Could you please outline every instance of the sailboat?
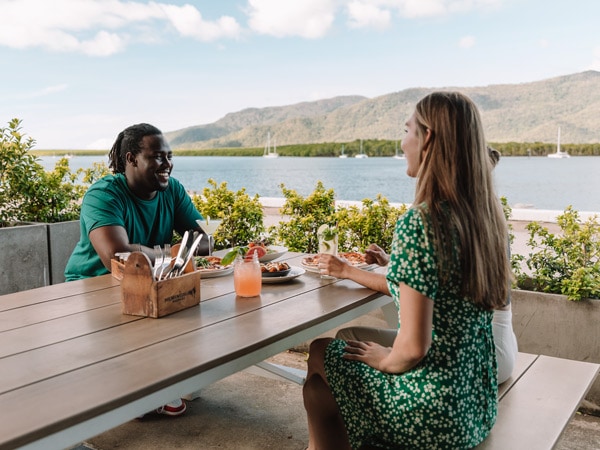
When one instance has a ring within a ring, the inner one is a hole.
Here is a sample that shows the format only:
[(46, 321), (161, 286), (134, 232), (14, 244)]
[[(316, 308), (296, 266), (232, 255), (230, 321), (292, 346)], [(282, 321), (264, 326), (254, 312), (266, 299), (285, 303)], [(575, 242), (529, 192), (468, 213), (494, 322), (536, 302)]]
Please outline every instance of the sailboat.
[(562, 152), (560, 148), (560, 126), (558, 129), (557, 145), (557, 149), (556, 153), (551, 153), (547, 155), (550, 158), (570, 158), (570, 155), (566, 152)]
[(276, 158), (280, 155), (277, 154), (275, 139), (274, 140), (274, 146), (273, 150), (271, 149), (270, 136), (270, 131), (267, 136), (267, 142), (265, 146), (263, 157), (268, 158)]
[(347, 156), (344, 152), (344, 145), (342, 145), (341, 155), (340, 153), (339, 158), (347, 158)]
[(363, 151), (363, 147), (362, 140), (361, 138), (360, 145), (360, 153), (356, 155), (355, 154), (355, 158), (368, 158), (368, 154), (367, 156)]
[(393, 157), (395, 159), (405, 159), (405, 155), (403, 154), (399, 154), (398, 151), (398, 141), (396, 141), (396, 145), (395, 154)]

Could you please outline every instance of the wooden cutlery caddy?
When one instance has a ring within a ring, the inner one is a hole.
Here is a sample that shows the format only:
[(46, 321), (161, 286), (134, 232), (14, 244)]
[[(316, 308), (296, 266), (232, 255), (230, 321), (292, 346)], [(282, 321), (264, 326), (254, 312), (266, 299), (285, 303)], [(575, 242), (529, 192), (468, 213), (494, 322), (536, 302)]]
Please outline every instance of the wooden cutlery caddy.
[[(188, 264), (185, 268), (183, 275), (158, 281), (153, 278), (151, 260), (142, 252), (132, 252), (124, 263), (113, 259), (111, 263), (112, 275), (116, 278), (121, 280), (121, 290), (122, 310), (123, 314), (157, 318), (162, 317), (199, 304), (200, 300), (200, 272), (195, 270), (193, 264)], [(173, 246), (172, 251), (175, 255), (178, 250), (178, 246)]]

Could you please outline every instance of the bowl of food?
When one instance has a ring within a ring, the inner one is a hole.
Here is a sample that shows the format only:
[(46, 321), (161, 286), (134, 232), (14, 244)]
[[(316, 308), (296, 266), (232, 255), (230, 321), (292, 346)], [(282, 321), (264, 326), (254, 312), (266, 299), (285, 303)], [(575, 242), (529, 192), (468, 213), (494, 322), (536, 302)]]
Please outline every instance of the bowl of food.
[(288, 263), (284, 262), (268, 262), (266, 263), (261, 263), (261, 271), (263, 277), (283, 277), (289, 274), (291, 268)]

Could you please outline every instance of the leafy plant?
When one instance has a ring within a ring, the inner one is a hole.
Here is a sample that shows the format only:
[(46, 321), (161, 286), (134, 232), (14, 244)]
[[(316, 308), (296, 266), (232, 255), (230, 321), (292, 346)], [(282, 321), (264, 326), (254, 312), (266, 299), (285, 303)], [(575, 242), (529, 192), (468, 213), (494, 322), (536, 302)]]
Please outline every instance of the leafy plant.
[(557, 293), (565, 295), (571, 300), (580, 300), (584, 298), (600, 298), (600, 226), (596, 215), (582, 223), (578, 213), (569, 206), (562, 215), (557, 216), (557, 222), (562, 232), (558, 235), (553, 234), (545, 227), (536, 222), (528, 223), (527, 228), (530, 234), (528, 244), (533, 250), (525, 260), (527, 266), (531, 272), (531, 277), (519, 272), (518, 277), (519, 287), (542, 292)]
[(339, 245), (343, 251), (363, 251), (372, 243), (376, 243), (386, 251), (390, 253), (395, 226), (398, 219), (408, 208), (404, 205), (397, 207), (392, 207), (387, 199), (378, 194), (376, 200), (366, 199), (362, 200), (362, 207), (354, 206), (339, 208), (336, 213), (336, 219), (340, 230)]
[(5, 226), (15, 222), (45, 222), (50, 223), (78, 219), (80, 212), (80, 201), (90, 184), (108, 172), (108, 168), (103, 164), (96, 164), (88, 169), (80, 169), (74, 173), (70, 170), (67, 157), (59, 159), (53, 171), (46, 171), (30, 151), (36, 141), (22, 133), (20, 119), (12, 119), (6, 128), (1, 128), (0, 155), (0, 226)]
[(201, 196), (196, 194), (192, 198), (193, 203), (203, 216), (218, 219), (222, 221), (213, 236), (215, 240), (215, 249), (222, 249), (246, 244), (259, 238), (264, 231), (263, 219), (264, 215), (263, 209), (258, 196), (250, 197), (243, 188), (236, 192), (229, 190), (225, 181), (218, 185), (215, 180), (209, 178), (208, 183), (211, 187), (204, 188)]
[(6, 128), (0, 128), (0, 225), (5, 226), (12, 222), (21, 220), (21, 207), (27, 200), (27, 195), (22, 189), (28, 185), (29, 181), (36, 178), (39, 171), (38, 164), (35, 157), (27, 152), (35, 145), (35, 140), (21, 133), (20, 119), (12, 119)]
[[(518, 279), (523, 277), (522, 266), (524, 259), (523, 255), (511, 253), (510, 258), (510, 262), (514, 277), (513, 280), (513, 286), (515, 286)], [(511, 248), (515, 239), (514, 228), (509, 221), (511, 217), (512, 213), (512, 209), (508, 203), (506, 197), (501, 197), (501, 202), (503, 209), (504, 214), (508, 225), (509, 235), (509, 244)]]
[(290, 251), (318, 253), (318, 228), (324, 224), (336, 225), (335, 210), (335, 195), (332, 189), (326, 190), (323, 183), (318, 181), (314, 191), (305, 199), (294, 190), (285, 188), (284, 184), (280, 184), (285, 200), (284, 206), (280, 209), (283, 216), (289, 216), (289, 220), (283, 221), (269, 229), (269, 233), (277, 240), (284, 243)]
[(335, 208), (334, 190), (326, 190), (321, 182), (318, 182), (314, 191), (305, 199), (292, 190), (286, 189), (282, 184), (282, 189), (286, 201), (281, 211), (284, 216), (289, 216), (289, 220), (272, 227), (269, 231), (288, 247), (292, 251), (312, 253), (318, 252), (318, 229), (325, 224), (329, 225), (328, 229), (335, 229), (338, 234), (338, 247), (339, 251), (364, 250), (370, 243), (376, 243), (389, 252), (395, 226), (398, 219), (406, 210), (405, 206), (398, 208), (391, 206), (388, 200), (379, 195), (376, 200), (365, 199), (362, 203), (362, 207), (354, 206)]

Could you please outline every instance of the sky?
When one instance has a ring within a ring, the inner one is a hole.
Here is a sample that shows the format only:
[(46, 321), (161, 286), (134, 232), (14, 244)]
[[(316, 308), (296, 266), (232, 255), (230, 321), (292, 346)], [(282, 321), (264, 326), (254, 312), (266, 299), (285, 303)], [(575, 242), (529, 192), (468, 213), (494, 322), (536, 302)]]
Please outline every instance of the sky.
[(35, 149), (109, 149), (120, 131), (133, 123), (148, 122), (165, 132), (216, 121), (227, 114), (249, 108), (287, 105), (345, 95), (360, 95), (371, 98), (415, 87), (469, 87), (532, 82), (589, 70), (600, 70), (600, 0), (202, 0), (198, 1), (83, 0), (0, 0), (0, 128), (4, 128), (13, 117), (21, 120), (21, 131), (36, 140)]

